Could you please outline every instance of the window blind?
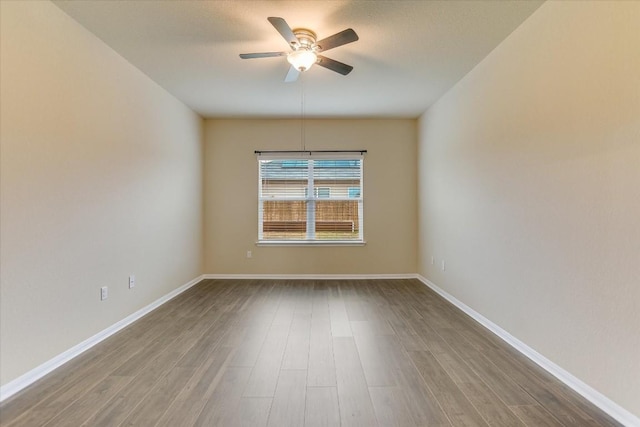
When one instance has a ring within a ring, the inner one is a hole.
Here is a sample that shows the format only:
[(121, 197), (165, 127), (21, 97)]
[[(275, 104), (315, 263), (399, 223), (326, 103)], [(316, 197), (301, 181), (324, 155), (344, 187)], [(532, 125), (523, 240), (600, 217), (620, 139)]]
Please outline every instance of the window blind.
[(258, 153), (259, 181), (258, 242), (304, 242), (308, 243), (319, 242), (363, 242), (363, 166), (364, 152), (315, 153), (311, 152), (297, 153), (274, 152), (267, 154)]

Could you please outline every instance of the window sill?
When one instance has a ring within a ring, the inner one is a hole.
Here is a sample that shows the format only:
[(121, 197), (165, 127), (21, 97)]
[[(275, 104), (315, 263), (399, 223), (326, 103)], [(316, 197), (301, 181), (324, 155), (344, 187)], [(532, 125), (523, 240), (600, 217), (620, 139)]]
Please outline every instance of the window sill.
[(255, 242), (256, 246), (365, 246), (367, 241), (259, 241)]

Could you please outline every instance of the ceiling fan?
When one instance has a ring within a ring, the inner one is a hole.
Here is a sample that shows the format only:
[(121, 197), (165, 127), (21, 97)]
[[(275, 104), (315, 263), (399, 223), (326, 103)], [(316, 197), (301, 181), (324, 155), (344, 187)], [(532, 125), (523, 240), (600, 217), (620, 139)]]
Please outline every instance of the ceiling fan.
[(359, 39), (354, 30), (350, 28), (318, 41), (315, 32), (305, 28), (297, 28), (292, 30), (283, 18), (277, 17), (269, 17), (268, 20), (289, 44), (291, 52), (271, 52), (240, 54), (240, 58), (245, 59), (286, 56), (291, 66), (285, 78), (285, 82), (292, 82), (296, 81), (300, 73), (309, 69), (314, 63), (343, 75), (347, 75), (353, 70), (352, 66), (334, 60), (318, 54), (320, 53), (353, 42)]

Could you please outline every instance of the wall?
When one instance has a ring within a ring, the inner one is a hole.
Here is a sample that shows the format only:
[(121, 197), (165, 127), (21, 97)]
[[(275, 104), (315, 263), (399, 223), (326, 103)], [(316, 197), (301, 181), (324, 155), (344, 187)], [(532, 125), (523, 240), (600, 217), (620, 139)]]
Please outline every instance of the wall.
[[(547, 2), (458, 84), (421, 117), (419, 125), (419, 273), (624, 408), (640, 417), (640, 204), (640, 2)], [(446, 271), (437, 268), (446, 259)]]
[[(1, 1), (1, 132), (1, 228), (0, 251), (1, 271), (0, 372), (3, 385), (102, 330), (201, 274), (202, 252), (202, 120), (51, 3)], [(109, 286), (109, 298), (100, 302), (100, 286)], [(128, 276), (135, 273), (138, 285), (129, 291)]]
[[(332, 247), (277, 247), (254, 246), (257, 239), (257, 210), (258, 172), (255, 150), (301, 150), (301, 120), (259, 120), (222, 119), (205, 121), (205, 272), (219, 274), (377, 274), (414, 273), (416, 266), (416, 120), (306, 120), (306, 149), (368, 149), (364, 164), (364, 230), (365, 246)], [(253, 251), (253, 258), (246, 259), (247, 250)]]

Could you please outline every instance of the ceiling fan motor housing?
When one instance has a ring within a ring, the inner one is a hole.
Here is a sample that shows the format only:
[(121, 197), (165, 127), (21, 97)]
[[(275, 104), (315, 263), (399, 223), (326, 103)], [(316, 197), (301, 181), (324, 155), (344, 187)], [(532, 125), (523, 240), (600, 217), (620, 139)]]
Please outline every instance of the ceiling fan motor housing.
[[(315, 32), (305, 28), (298, 28), (293, 30), (294, 35), (295, 35), (299, 42), (299, 46), (294, 46), (295, 49), (303, 48), (309, 50), (315, 49), (315, 45), (317, 38)], [(294, 44), (294, 42), (291, 43)]]

